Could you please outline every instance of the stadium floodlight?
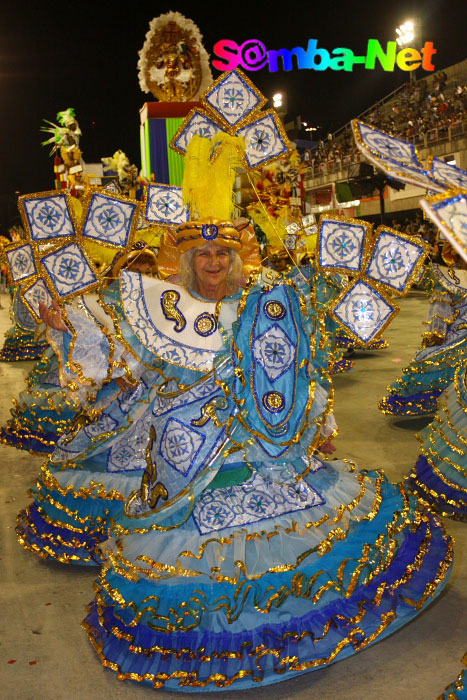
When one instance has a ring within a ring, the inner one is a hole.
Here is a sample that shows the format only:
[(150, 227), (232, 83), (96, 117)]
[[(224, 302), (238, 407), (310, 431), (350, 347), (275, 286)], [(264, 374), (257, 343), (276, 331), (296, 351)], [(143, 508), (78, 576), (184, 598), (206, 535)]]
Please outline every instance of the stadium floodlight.
[(283, 94), (281, 93), (277, 93), (273, 95), (273, 106), (276, 110), (283, 106)]
[(414, 40), (415, 36), (415, 30), (414, 21), (408, 20), (395, 30), (397, 35), (396, 41), (399, 46), (403, 46), (409, 44)]

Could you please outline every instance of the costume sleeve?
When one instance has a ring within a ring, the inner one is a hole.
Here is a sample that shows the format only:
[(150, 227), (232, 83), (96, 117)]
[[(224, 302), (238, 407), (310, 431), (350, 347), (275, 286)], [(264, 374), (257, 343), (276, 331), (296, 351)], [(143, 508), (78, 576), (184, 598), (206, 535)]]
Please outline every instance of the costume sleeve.
[(114, 379), (123, 376), (137, 381), (146, 367), (133, 355), (125, 350), (124, 346), (115, 338), (111, 329), (111, 320), (103, 324), (103, 318), (99, 320), (91, 313), (83, 308), (75, 308), (66, 304), (66, 315), (72, 330), (65, 332), (52, 329), (48, 329), (48, 338), (58, 357), (60, 366), (60, 378), (62, 385), (68, 387), (74, 399), (84, 406), (90, 401), (95, 401), (97, 392)]

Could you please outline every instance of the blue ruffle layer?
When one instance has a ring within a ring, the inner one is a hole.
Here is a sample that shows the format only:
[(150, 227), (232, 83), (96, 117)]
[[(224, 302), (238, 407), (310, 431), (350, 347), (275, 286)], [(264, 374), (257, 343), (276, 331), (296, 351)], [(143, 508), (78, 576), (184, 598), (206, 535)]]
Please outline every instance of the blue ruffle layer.
[[(351, 598), (335, 600), (325, 606), (315, 606), (308, 600), (303, 601), (304, 614), (287, 622), (277, 621), (281, 613), (271, 612), (264, 626), (237, 634), (190, 631), (169, 633), (153, 631), (142, 622), (135, 627), (124, 624), (121, 608), (111, 603), (104, 592), (101, 607), (95, 600), (91, 605), (85, 623), (92, 640), (102, 656), (111, 664), (116, 664), (120, 675), (135, 674), (142, 680), (156, 686), (164, 684), (168, 690), (194, 690), (208, 683), (207, 690), (227, 689), (235, 679), (235, 688), (248, 688), (259, 682), (266, 684), (280, 681), (342, 659), (385, 637), (406, 623), (428, 604), (429, 598), (419, 610), (404, 601), (422, 599), (426, 588), (432, 581), (437, 565), (446, 555), (447, 544), (439, 527), (434, 529), (429, 551), (420, 568), (407, 584), (397, 587), (397, 593), (391, 594), (390, 587), (401, 577), (419, 549), (427, 533), (425, 526), (408, 535), (394, 564), (374, 579), (369, 586), (362, 585), (356, 588)], [(377, 594), (378, 588), (384, 584), (384, 593), (379, 601)], [(323, 639), (327, 621), (331, 621), (331, 627)], [(278, 574), (276, 587), (280, 588), (282, 578)], [(158, 649), (147, 654), (138, 649)], [(363, 619), (356, 623), (353, 619), (363, 614)], [(238, 654), (240, 658), (231, 658), (231, 654)]]
[(383, 400), (378, 403), (378, 407), (385, 413), (401, 416), (414, 415), (423, 415), (433, 413), (437, 410), (438, 404), (438, 399), (443, 390), (441, 389), (435, 389), (427, 391), (421, 392), (406, 396), (394, 393), (384, 397)]
[[(100, 565), (101, 561), (96, 551), (96, 546), (107, 538), (107, 534), (100, 529), (89, 526), (81, 532), (59, 527), (44, 520), (45, 512), (34, 502), (26, 509), (20, 512), (17, 518), (16, 532), (22, 545), (45, 559), (49, 555), (64, 563), (76, 563), (84, 565)], [(49, 549), (47, 545), (48, 540), (53, 547)]]
[(354, 363), (352, 360), (342, 357), (341, 359), (334, 363), (330, 365), (329, 369), (329, 373), (332, 375), (349, 371), (354, 367)]
[(407, 478), (407, 482), (410, 489), (421, 496), (435, 511), (441, 511), (445, 514), (453, 515), (463, 520), (467, 520), (467, 504), (464, 500), (465, 496), (465, 490), (460, 487), (457, 489), (450, 486), (447, 483), (437, 476), (427, 459), (424, 455), (420, 455), (412, 472)]
[(28, 430), (22, 430), (17, 427), (13, 433), (7, 426), (0, 429), (0, 441), (20, 449), (42, 454), (52, 454), (59, 436), (56, 432), (46, 432), (36, 431), (32, 429)]
[(40, 343), (35, 341), (32, 333), (30, 339), (19, 342), (16, 338), (10, 340), (7, 336), (3, 347), (0, 351), (0, 361), (12, 361), (31, 360), (40, 358), (43, 353), (49, 346), (47, 342)]

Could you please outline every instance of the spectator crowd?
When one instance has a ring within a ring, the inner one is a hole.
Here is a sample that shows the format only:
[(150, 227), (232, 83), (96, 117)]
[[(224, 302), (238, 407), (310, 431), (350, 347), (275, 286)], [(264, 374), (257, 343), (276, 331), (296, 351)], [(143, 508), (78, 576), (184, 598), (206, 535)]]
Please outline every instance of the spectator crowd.
[[(428, 141), (435, 141), (446, 137), (449, 128), (458, 126), (461, 130), (463, 121), (467, 119), (467, 85), (457, 81), (448, 84), (446, 73), (441, 72), (429, 80), (425, 78), (415, 82), (407, 82), (393, 99), (374, 107), (370, 112), (362, 117), (364, 121), (380, 129), (418, 144)], [(360, 155), (355, 145), (350, 125), (335, 138), (330, 133), (326, 139), (321, 139), (314, 150), (309, 149), (305, 152), (304, 159), (314, 175), (329, 171), (336, 171), (360, 161)]]

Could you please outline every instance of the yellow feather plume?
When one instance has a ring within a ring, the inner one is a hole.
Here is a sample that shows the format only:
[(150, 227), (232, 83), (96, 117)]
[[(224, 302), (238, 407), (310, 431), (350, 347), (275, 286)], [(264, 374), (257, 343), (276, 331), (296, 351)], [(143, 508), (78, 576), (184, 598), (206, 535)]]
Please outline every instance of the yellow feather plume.
[(185, 159), (185, 171), (182, 190), (184, 202), (190, 206), (192, 219), (214, 217), (221, 220), (229, 220), (233, 218), (235, 210), (235, 203), (233, 197), (236, 169), (242, 165), (242, 156), (245, 151), (245, 144), (244, 139), (221, 132), (210, 140), (199, 136), (194, 136), (189, 143)]

